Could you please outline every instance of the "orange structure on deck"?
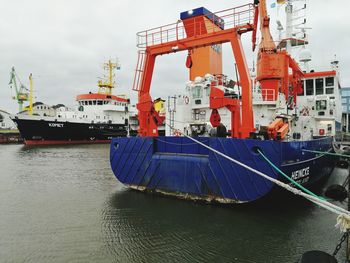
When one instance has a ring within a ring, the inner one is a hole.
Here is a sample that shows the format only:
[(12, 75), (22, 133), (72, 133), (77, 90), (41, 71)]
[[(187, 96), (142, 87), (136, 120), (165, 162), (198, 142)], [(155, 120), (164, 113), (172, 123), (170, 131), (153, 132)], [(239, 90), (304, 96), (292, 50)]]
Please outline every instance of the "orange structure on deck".
[(233, 50), (240, 79), (240, 85), (242, 89), (242, 115), (241, 122), (237, 124), (237, 137), (242, 138), (249, 137), (250, 132), (254, 131), (252, 104), (252, 84), (249, 73), (241, 42), (241, 34), (255, 30), (253, 22), (255, 7), (251, 4), (246, 5), (234, 8), (215, 13), (207, 13), (181, 20), (176, 23), (148, 30), (138, 33), (138, 47), (145, 48), (139, 54), (133, 89), (138, 91), (139, 101), (137, 105), (139, 120), (139, 135), (144, 136), (158, 136), (158, 125), (162, 122), (154, 108), (150, 92), (152, 78), (155, 62), (157, 56), (186, 50), (190, 52), (186, 64), (193, 67), (190, 78), (194, 78), (196, 74), (202, 76), (207, 73), (221, 73), (222, 69), (221, 58), (221, 53), (213, 63), (212, 65), (210, 61), (201, 66), (195, 65), (197, 61), (201, 61), (201, 52), (212, 52), (207, 48), (213, 48), (213, 46), (229, 42)]
[(287, 134), (289, 129), (289, 127), (288, 123), (284, 122), (282, 118), (276, 118), (268, 127), (268, 134), (270, 139), (279, 140), (283, 140)]
[(221, 44), (217, 45), (193, 49), (190, 53), (192, 64), (189, 71), (190, 73), (190, 81), (194, 81), (195, 77), (199, 76), (203, 76), (208, 73), (215, 75), (222, 75), (222, 61)]
[[(189, 78), (192, 82), (198, 76), (203, 76), (208, 73), (215, 75), (222, 75), (222, 55), (221, 44), (197, 48), (190, 50), (189, 49), (188, 60), (186, 65), (189, 69), (190, 74)], [(210, 19), (214, 17), (207, 17), (202, 15), (192, 18), (182, 19), (183, 23), (187, 37), (194, 37), (197, 31), (202, 34), (214, 31), (214, 32), (222, 30), (219, 24), (213, 23), (212, 19)]]
[[(299, 92), (301, 92), (301, 86), (302, 84), (301, 79), (304, 74), (295, 60), (284, 50), (278, 50), (270, 32), (270, 19), (267, 13), (266, 4), (266, 0), (256, 1), (258, 4), (256, 11), (256, 18), (254, 21), (256, 28), (258, 22), (257, 18), (259, 14), (260, 22), (261, 40), (259, 47), (257, 62), (257, 76), (256, 80), (260, 83), (262, 92), (273, 89), (274, 91), (274, 100), (277, 100), (279, 92), (283, 93), (289, 102), (289, 98), (293, 98), (292, 103), (289, 105), (292, 109), (296, 103), (296, 97)], [(253, 49), (255, 47), (255, 34), (253, 37)], [(289, 70), (293, 73), (290, 75)]]

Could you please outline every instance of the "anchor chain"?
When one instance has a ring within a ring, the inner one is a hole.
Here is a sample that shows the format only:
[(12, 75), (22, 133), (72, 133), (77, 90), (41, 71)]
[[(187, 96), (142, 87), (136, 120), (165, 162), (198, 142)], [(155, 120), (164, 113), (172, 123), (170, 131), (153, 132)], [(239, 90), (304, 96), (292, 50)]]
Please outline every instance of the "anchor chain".
[(342, 244), (346, 239), (349, 235), (349, 229), (348, 231), (344, 233), (340, 240), (340, 241), (337, 245), (332, 255), (334, 256), (332, 257), (335, 257), (340, 249), (341, 249), (342, 245)]

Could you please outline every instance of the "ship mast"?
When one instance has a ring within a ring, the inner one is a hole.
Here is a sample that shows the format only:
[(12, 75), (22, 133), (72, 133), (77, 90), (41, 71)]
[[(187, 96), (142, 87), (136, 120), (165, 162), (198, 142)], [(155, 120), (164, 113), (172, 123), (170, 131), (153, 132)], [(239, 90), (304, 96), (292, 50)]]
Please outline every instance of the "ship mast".
[(33, 115), (33, 84), (32, 73), (30, 73), (29, 78), (30, 87), (29, 96), (29, 115)]
[(108, 77), (106, 77), (106, 79), (98, 81), (98, 86), (99, 88), (98, 93), (101, 94), (111, 95), (112, 93), (112, 89), (114, 88), (115, 84), (113, 77), (114, 77), (113, 70), (115, 69), (119, 70), (120, 68), (119, 63), (117, 62), (112, 62), (110, 59), (108, 62), (103, 64), (103, 69), (108, 71)]

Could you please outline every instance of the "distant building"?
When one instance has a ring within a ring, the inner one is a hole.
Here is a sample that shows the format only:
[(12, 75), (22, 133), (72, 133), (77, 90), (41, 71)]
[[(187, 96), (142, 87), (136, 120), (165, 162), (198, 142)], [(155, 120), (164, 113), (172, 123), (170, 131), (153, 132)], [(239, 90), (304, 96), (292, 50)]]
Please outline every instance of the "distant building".
[(344, 87), (341, 89), (342, 105), (342, 123), (343, 131), (348, 132), (349, 132), (350, 128), (350, 87)]
[(11, 114), (5, 111), (1, 110), (0, 111), (0, 129), (17, 129), (15, 124), (10, 118)]

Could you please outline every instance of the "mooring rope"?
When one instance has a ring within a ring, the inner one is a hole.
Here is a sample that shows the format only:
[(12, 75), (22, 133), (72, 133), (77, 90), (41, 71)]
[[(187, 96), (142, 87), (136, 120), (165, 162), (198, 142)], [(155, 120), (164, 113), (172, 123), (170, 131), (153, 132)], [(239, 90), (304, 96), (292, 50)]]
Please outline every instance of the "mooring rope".
[(203, 143), (185, 134), (166, 123), (171, 129), (175, 130), (181, 134), (185, 137), (195, 142), (213, 152), (234, 163), (266, 179), (287, 190), (294, 194), (302, 196), (312, 202), (324, 208), (329, 211), (334, 213), (338, 215), (337, 219), (337, 223), (335, 226), (339, 228), (341, 232), (346, 232), (350, 227), (350, 212), (325, 200), (307, 193), (302, 192), (302, 191), (282, 182), (263, 173), (243, 163), (242, 163), (235, 159), (222, 153)]
[(260, 149), (257, 149), (258, 153), (263, 157), (265, 161), (269, 163), (274, 169), (288, 180), (293, 184), (298, 187), (298, 188), (311, 195), (319, 199), (326, 200), (325, 198), (319, 196), (307, 189), (297, 182), (287, 175), (281, 170), (270, 160), (264, 155)]
[(315, 153), (319, 154), (323, 154), (328, 155), (340, 157), (350, 158), (350, 155), (342, 154), (327, 152), (312, 150), (302, 149), (302, 151), (307, 152)]

